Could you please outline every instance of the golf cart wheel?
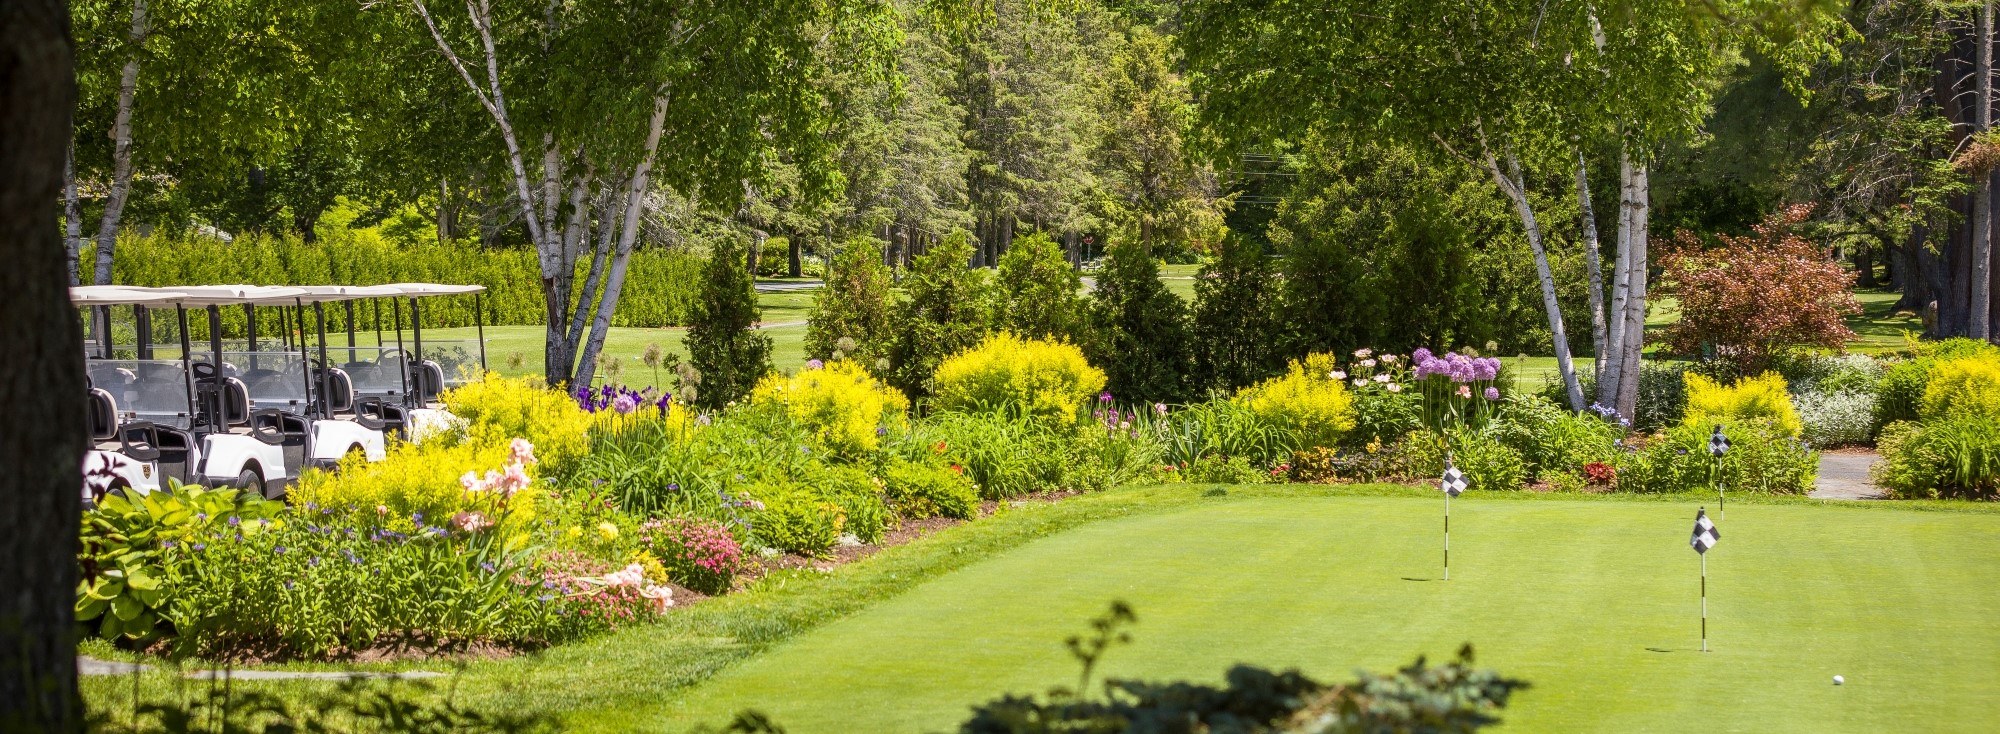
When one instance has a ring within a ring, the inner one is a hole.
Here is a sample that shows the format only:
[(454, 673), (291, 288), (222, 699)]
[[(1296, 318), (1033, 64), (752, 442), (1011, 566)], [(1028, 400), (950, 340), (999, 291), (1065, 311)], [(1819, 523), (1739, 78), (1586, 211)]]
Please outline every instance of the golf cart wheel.
[(230, 485), (234, 488), (241, 490), (254, 490), (259, 497), (264, 497), (266, 489), (264, 479), (257, 467), (248, 465)]

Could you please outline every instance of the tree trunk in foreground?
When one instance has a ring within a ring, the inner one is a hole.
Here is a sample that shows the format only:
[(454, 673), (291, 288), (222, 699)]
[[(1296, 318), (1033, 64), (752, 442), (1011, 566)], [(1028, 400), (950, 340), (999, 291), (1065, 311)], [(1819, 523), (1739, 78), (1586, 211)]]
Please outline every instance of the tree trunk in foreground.
[(1647, 307), (1649, 215), (1649, 176), (1646, 163), (1627, 163), (1632, 172), (1629, 185), (1631, 196), (1625, 205), (1629, 212), (1630, 230), (1626, 238), (1627, 254), (1624, 277), (1627, 292), (1622, 314), (1613, 314), (1613, 318), (1623, 318), (1623, 342), (1616, 347), (1619, 351), (1618, 390), (1615, 407), (1622, 416), (1632, 420), (1635, 416), (1645, 334), (1644, 330)]
[(0, 465), (8, 471), (0, 487), (0, 587), (0, 732), (78, 732), (84, 727), (77, 683), (74, 599), (85, 427), (81, 409), (84, 385), (79, 326), (68, 302), (60, 233), (54, 228), (76, 95), (67, 5), (59, 0), (12, 0), (0, 4), (0, 254), (9, 266), (0, 270), (0, 318), (10, 334), (9, 362), (0, 377)]

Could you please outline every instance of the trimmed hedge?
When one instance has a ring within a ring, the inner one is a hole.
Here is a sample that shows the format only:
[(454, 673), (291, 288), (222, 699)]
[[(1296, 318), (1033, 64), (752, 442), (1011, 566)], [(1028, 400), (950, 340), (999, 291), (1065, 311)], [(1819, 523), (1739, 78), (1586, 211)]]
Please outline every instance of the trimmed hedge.
[[(317, 244), (306, 244), (294, 237), (240, 236), (231, 243), (208, 237), (167, 235), (121, 237), (112, 280), (114, 284), (148, 286), (240, 284), (261, 285), (372, 285), (399, 282), (430, 282), (485, 285), (489, 291), (481, 301), (487, 325), (542, 325), (545, 313), (536, 254), (524, 248), (485, 248), (463, 243), (398, 245), (366, 231), (353, 231), (350, 236), (325, 237)], [(684, 324), (695, 294), (703, 258), (683, 252), (644, 250), (633, 253), (613, 323), (617, 326), (660, 327)], [(473, 298), (427, 298), (422, 304), (425, 327), (473, 326)], [(242, 334), (242, 313), (225, 308), (225, 333), (235, 337)], [(93, 247), (80, 256), (83, 282), (92, 282)], [(345, 329), (344, 308), (329, 308), (329, 330)], [(356, 315), (364, 327), (372, 325), (372, 312)], [(382, 317), (386, 327), (390, 314), (385, 310)], [(588, 271), (587, 258), (578, 271)]]

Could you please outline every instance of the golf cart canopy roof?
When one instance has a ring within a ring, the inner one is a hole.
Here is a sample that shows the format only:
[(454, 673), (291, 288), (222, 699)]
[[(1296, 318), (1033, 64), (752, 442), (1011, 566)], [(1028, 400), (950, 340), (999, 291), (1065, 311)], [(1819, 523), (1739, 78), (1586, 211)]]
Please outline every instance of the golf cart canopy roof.
[(484, 292), (486, 287), (479, 285), (466, 285), (419, 283), (397, 283), (377, 287), (388, 289), (394, 289), (397, 294), (405, 296), (424, 296), (455, 295)]
[(70, 296), (73, 304), (83, 306), (144, 305), (148, 306), (161, 305), (171, 305), (181, 297), (178, 293), (162, 289), (119, 286), (77, 286), (71, 288)]
[(180, 294), (174, 302), (186, 306), (256, 305), (275, 305), (292, 304), (306, 298), (307, 292), (302, 288), (277, 286), (221, 285), (217, 286), (186, 286), (158, 290)]
[(306, 303), (334, 302), (385, 297), (392, 297), (402, 295), (401, 291), (391, 286), (308, 285), (296, 287), (306, 294), (299, 299)]

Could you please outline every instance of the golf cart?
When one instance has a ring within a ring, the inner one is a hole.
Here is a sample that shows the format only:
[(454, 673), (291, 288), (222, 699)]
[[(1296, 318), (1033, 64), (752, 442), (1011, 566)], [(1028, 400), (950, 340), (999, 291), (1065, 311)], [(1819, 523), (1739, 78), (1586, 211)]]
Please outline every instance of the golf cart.
[[(73, 287), (72, 303), (88, 312), (85, 338), (88, 429), (92, 443), (83, 463), (85, 500), (93, 501), (118, 488), (143, 494), (159, 489), (169, 477), (184, 482), (193, 481), (200, 458), (199, 444), (190, 429), (196, 409), (184, 360), (156, 355), (152, 343), (151, 309), (173, 308), (176, 294), (105, 286)], [(134, 340), (127, 350), (116, 348), (113, 336), (115, 307), (131, 307)]]
[[(483, 375), (487, 364), (483, 326), (483, 286), (424, 283), (397, 283), (369, 289), (395, 294), (390, 301), (396, 344), (396, 352), (385, 352), (379, 363), (399, 365), (404, 376), (402, 396), (406, 410), (404, 437), (415, 442), (437, 430), (445, 430), (458, 422), (437, 399), (443, 392)], [(472, 294), (475, 330), (474, 339), (426, 338), (422, 326), (422, 298)], [(410, 315), (410, 341), (403, 341), (402, 300), (407, 299)], [(354, 321), (350, 311), (348, 345), (355, 345)], [(381, 343), (379, 301), (376, 305), (377, 343)], [(384, 365), (377, 374), (386, 376), (390, 369)]]
[[(177, 309), (181, 347), (178, 374), (187, 409), (167, 415), (162, 411), (120, 413), (118, 398), (97, 387), (99, 374), (122, 387), (131, 399), (153, 405), (165, 381), (129, 379), (100, 356), (92, 367), (93, 435), (115, 437), (124, 457), (146, 462), (158, 446), (162, 457), (184, 457), (176, 474), (169, 466), (160, 469), (185, 482), (252, 488), (274, 498), (307, 466), (332, 467), (347, 455), (358, 453), (373, 461), (384, 457), (384, 410), (356, 397), (343, 371), (328, 365), (324, 349), (316, 361), (307, 349), (305, 304), (356, 297), (343, 292), (262, 286), (194, 286), (168, 289), (123, 289), (163, 297)], [(135, 307), (135, 346), (135, 357), (152, 357), (150, 317)], [(244, 309), (246, 339), (224, 340), (222, 310), (227, 305)], [(188, 307), (206, 310), (209, 340), (199, 348), (188, 338)], [(279, 337), (259, 339), (260, 317), (277, 316)], [(125, 484), (143, 492), (158, 488), (157, 480), (145, 486), (127, 480)], [(90, 486), (93, 493), (109, 490), (109, 479)], [(98, 338), (100, 352), (110, 356), (110, 340)], [(110, 323), (100, 315), (93, 323)]]

